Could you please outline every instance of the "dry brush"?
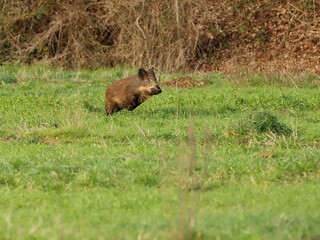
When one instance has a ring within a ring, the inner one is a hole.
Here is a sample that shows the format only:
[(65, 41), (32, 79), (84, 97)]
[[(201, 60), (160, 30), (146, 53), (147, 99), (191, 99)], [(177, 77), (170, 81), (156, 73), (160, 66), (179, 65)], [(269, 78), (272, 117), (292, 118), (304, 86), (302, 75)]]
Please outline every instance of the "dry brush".
[(153, 66), (162, 70), (190, 69), (223, 70), (243, 66), (247, 66), (259, 70), (269, 62), (272, 70), (297, 71), (306, 70), (320, 72), (320, 2), (315, 0), (275, 1), (236, 0), (232, 1), (192, 0), (87, 0), (83, 1), (69, 0), (1, 0), (0, 5), (0, 62), (19, 62), (30, 63), (39, 61), (69, 68), (91, 68), (124, 64), (135, 66)]

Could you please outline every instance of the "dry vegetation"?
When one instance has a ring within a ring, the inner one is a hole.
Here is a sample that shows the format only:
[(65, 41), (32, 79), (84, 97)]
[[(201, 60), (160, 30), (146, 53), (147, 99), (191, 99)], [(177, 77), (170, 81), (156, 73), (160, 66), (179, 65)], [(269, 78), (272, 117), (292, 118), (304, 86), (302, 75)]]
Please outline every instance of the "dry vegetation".
[(39, 61), (69, 68), (91, 68), (127, 64), (135, 66), (152, 65), (163, 70), (174, 70), (178, 69), (231, 71), (244, 67), (257, 71), (276, 71), (281, 73), (307, 71), (320, 73), (320, 2), (315, 0), (298, 0), (288, 1), (284, 0), (268, 1), (246, 0), (221, 1), (203, 0), (149, 0), (125, 0), (121, 1), (109, 0), (64, 1), (54, 0), (1, 0), (0, 5), (0, 62), (20, 62), (29, 63)]

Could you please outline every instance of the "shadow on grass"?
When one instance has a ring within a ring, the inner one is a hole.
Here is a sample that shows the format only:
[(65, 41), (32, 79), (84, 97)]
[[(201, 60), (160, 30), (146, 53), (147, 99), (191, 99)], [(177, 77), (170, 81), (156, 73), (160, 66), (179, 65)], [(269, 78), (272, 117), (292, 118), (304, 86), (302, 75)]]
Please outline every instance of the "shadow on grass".
[(168, 116), (175, 116), (177, 115), (189, 117), (192, 116), (213, 116), (217, 114), (218, 113), (217, 110), (213, 110), (205, 109), (199, 107), (198, 109), (180, 108), (176, 109), (178, 108), (171, 107), (173, 108), (168, 107), (167, 108), (147, 109), (146, 109), (140, 112), (147, 115), (147, 113), (149, 114), (167, 117)]
[(0, 76), (0, 84), (10, 84), (17, 83), (17, 80), (15, 76), (14, 75), (6, 74), (1, 73)]
[(100, 113), (105, 115), (105, 110), (103, 108), (99, 108), (94, 106), (89, 103), (90, 102), (85, 101), (83, 104), (84, 108), (90, 112), (96, 113)]

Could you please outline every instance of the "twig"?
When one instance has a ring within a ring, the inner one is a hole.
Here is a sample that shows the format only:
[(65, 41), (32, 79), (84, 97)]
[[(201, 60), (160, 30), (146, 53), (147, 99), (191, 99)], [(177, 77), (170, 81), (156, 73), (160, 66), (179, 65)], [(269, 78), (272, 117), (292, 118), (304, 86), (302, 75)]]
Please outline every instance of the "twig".
[(144, 32), (140, 26), (139, 23), (139, 19), (141, 18), (143, 11), (144, 13), (145, 1), (143, 1), (142, 9), (141, 10), (140, 14), (136, 19), (136, 23), (137, 27), (142, 34), (144, 41), (146, 38), (145, 34)]
[(175, 5), (176, 17), (177, 27), (177, 31), (178, 39), (180, 40), (181, 35), (180, 30), (180, 23), (179, 8), (179, 4), (178, 0), (175, 0)]

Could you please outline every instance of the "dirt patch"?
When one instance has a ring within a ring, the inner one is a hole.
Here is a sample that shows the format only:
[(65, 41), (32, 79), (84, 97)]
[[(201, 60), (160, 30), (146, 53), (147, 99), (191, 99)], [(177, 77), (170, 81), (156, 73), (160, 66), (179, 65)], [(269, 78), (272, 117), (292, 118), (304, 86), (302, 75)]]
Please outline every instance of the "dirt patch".
[(162, 85), (171, 87), (184, 88), (190, 88), (201, 87), (210, 84), (210, 81), (206, 80), (198, 80), (191, 77), (179, 77), (181, 78), (174, 79), (174, 80), (163, 83)]

